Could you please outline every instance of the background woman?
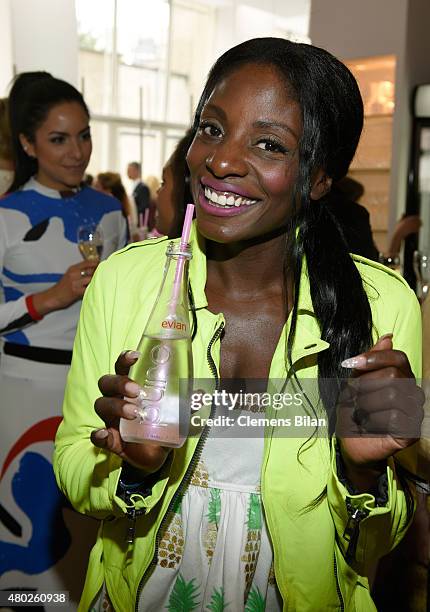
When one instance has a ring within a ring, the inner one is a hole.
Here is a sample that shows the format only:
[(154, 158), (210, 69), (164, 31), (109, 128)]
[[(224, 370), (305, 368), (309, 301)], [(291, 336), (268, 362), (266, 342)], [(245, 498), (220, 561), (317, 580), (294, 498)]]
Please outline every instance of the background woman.
[[(280, 413), (285, 417), (321, 417), (318, 429), (285, 428), (270, 423), (264, 432), (248, 429), (232, 439), (215, 427), (188, 438), (181, 449), (123, 442), (118, 431), (119, 417), (135, 419), (139, 386), (126, 375), (140, 355), (123, 350), (136, 345), (157, 295), (167, 241), (147, 241), (122, 253), (100, 267), (85, 299), (64, 406), (64, 420), (58, 432), (55, 457), (58, 481), (80, 511), (105, 519), (90, 561), (81, 609), (105, 609), (111, 599), (114, 610), (212, 610), (216, 609), (314, 612), (318, 610), (374, 610), (367, 579), (370, 566), (400, 540), (412, 515), (412, 500), (397, 463), (397, 452), (413, 444), (419, 435), (423, 396), (413, 377), (420, 374), (420, 317), (416, 298), (403, 280), (373, 261), (352, 258), (323, 200), (333, 182), (346, 174), (362, 131), (363, 107), (357, 84), (346, 66), (318, 47), (267, 38), (247, 41), (226, 52), (213, 66), (195, 114), (195, 136), (187, 156), (196, 214), (189, 282), (194, 314), (194, 384), (209, 379), (225, 388), (229, 381), (263, 381), (264, 389), (297, 390), (302, 401)], [(338, 398), (341, 381), (352, 374), (354, 381)], [(278, 414), (269, 406), (267, 416)]]
[(189, 184), (189, 171), (186, 162), (186, 156), (195, 134), (194, 130), (190, 128), (177, 144), (172, 154), (164, 166), (162, 173), (162, 181), (157, 191), (157, 195), (155, 203), (156, 208), (155, 219), (155, 228), (162, 235), (166, 235), (170, 237), (178, 237), (181, 232), (186, 205), (192, 201), (192, 197)]
[(154, 228), (154, 224), (156, 212), (156, 208), (157, 192), (160, 186), (160, 178), (154, 175), (150, 175), (145, 178), (144, 184), (148, 187), (149, 191), (149, 208), (148, 227), (151, 232)]
[[(79, 592), (82, 575), (82, 565), (88, 540), (83, 533), (80, 540), (71, 539), (62, 514), (63, 501), (56, 487), (51, 464), (52, 441), (60, 419), (64, 386), (72, 355), (72, 349), (81, 302), (98, 262), (83, 261), (78, 249), (77, 238), (78, 227), (86, 223), (94, 223), (102, 228), (104, 241), (102, 258), (106, 257), (125, 244), (126, 226), (118, 201), (80, 185), (92, 151), (88, 109), (81, 95), (73, 86), (46, 73), (26, 73), (18, 76), (10, 92), (10, 122), (15, 170), (15, 177), (8, 195), (0, 200), (0, 335), (2, 342), (0, 369), (1, 406), (3, 411), (1, 455), (1, 520), (4, 527), (0, 544), (0, 587), (31, 587), (45, 591), (53, 588), (70, 590), (73, 598)], [(68, 513), (67, 522), (76, 520)]]
[(128, 197), (120, 176), (118, 173), (110, 172), (104, 172), (98, 174), (95, 179), (93, 185), (96, 190), (116, 198), (121, 204), (124, 217), (128, 219), (130, 215), (134, 223), (137, 219), (137, 214), (135, 208), (131, 203)]

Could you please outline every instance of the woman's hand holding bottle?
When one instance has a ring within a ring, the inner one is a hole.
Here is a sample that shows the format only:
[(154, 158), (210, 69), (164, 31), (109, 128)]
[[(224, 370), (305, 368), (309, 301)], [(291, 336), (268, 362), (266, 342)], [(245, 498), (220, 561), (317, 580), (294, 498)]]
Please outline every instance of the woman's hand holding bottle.
[(131, 367), (140, 355), (132, 351), (127, 351), (120, 354), (115, 364), (115, 375), (106, 375), (101, 377), (99, 381), (99, 388), (103, 395), (96, 400), (95, 407), (96, 412), (105, 423), (105, 428), (92, 431), (91, 440), (95, 446), (108, 450), (116, 454), (128, 463), (140, 469), (147, 474), (158, 471), (164, 463), (172, 449), (152, 444), (132, 443), (125, 442), (121, 437), (119, 431), (120, 418), (131, 419), (136, 418), (136, 400), (139, 393), (139, 386), (127, 376)]
[(410, 446), (419, 439), (422, 420), (424, 415), (423, 406), (425, 398), (422, 389), (418, 387), (406, 355), (401, 351), (393, 350), (392, 335), (388, 334), (381, 337), (373, 347), (365, 353), (344, 361), (342, 365), (352, 369), (352, 377), (341, 394), (337, 411), (337, 425), (336, 430), (348, 478), (359, 490), (367, 490), (374, 485), (377, 477), (385, 468), (386, 460), (397, 452)]

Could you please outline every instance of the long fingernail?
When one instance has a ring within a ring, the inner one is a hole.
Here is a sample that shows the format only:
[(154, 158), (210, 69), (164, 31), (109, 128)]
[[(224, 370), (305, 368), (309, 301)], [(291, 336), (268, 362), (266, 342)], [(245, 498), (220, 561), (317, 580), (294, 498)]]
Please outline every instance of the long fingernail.
[(105, 429), (98, 429), (94, 434), (97, 439), (102, 440), (107, 438), (109, 434), (109, 432)]
[(137, 383), (129, 381), (125, 384), (125, 388), (126, 392), (129, 397), (136, 397), (138, 396), (140, 391), (140, 387)]
[(138, 359), (141, 355), (141, 353), (137, 351), (132, 351), (130, 350), (126, 352), (126, 355), (128, 359)]
[(363, 355), (359, 355), (354, 357), (346, 359), (342, 361), (341, 366), (345, 368), (349, 368), (349, 369), (365, 367), (367, 364), (367, 359), (368, 358)]
[(135, 405), (131, 404), (125, 404), (123, 408), (124, 417), (132, 419), (136, 417), (138, 415), (138, 411)]
[(382, 340), (387, 338), (391, 338), (393, 337), (393, 333), (387, 333), (383, 335), (378, 338), (378, 342)]

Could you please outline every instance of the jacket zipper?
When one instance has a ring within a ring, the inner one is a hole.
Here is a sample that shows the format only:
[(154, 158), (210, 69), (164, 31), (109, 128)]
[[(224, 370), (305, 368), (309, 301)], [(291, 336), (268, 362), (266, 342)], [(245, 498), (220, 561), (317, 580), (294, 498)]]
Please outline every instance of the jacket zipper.
[[(140, 596), (149, 574), (150, 570), (155, 566), (158, 555), (159, 541), (159, 536), (168, 518), (172, 508), (188, 482), (200, 458), (204, 445), (209, 434), (210, 427), (206, 424), (197, 444), (192, 458), (184, 476), (180, 484), (174, 494), (170, 502), (166, 512), (160, 524), (156, 534), (154, 554), (152, 559), (140, 581), (138, 587), (136, 594), (135, 608), (135, 612), (138, 612), (138, 608)], [(224, 328), (224, 322), (222, 322), (213, 335), (207, 349), (207, 360), (211, 373), (214, 377), (217, 391), (219, 389), (220, 381), (217, 369), (212, 357), (211, 352), (212, 346), (219, 338)], [(212, 419), (214, 412), (214, 405), (212, 402), (210, 417)], [(133, 518), (135, 523), (136, 517), (136, 513)]]
[(349, 517), (348, 521), (343, 534), (343, 538), (349, 542), (345, 557), (346, 561), (349, 562), (355, 559), (356, 550), (358, 542), (361, 521), (369, 515), (369, 511), (360, 509), (353, 506), (351, 500), (347, 496), (346, 501), (346, 505)]
[[(134, 505), (127, 508), (126, 512), (126, 516), (128, 520), (127, 530), (126, 535), (126, 544), (133, 544), (135, 538), (135, 534), (136, 518), (141, 515), (145, 514), (146, 510), (144, 509), (137, 510)], [(132, 500), (128, 500), (132, 503)]]
[(337, 566), (336, 553), (334, 550), (334, 570), (336, 585), (336, 589), (340, 604), (340, 608), (341, 612), (345, 612), (345, 606), (342, 593), (340, 587), (337, 569)]
[[(346, 498), (346, 505), (349, 517), (348, 521), (343, 534), (343, 537), (349, 542), (345, 557), (345, 560), (348, 562), (354, 559), (359, 536), (360, 521), (368, 516), (369, 512), (365, 510), (360, 510), (352, 505), (350, 498)], [(336, 583), (336, 589), (340, 603), (340, 608), (341, 612), (344, 612), (345, 606), (342, 593), (340, 587), (337, 569), (336, 553), (334, 551), (334, 571)]]
[(126, 540), (127, 544), (132, 544), (134, 540), (135, 536), (136, 514), (136, 509), (133, 507), (127, 509), (127, 518), (129, 522), (128, 526), (127, 527), (127, 533)]

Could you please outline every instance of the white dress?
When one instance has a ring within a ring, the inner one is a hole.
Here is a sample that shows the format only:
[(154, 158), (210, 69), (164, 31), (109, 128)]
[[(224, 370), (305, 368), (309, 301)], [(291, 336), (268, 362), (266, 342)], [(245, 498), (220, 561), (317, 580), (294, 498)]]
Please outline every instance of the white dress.
[[(260, 491), (260, 476), (264, 441), (263, 436), (251, 438), (221, 438), (217, 427), (217, 437), (208, 437), (188, 487), (172, 509), (161, 529), (156, 563), (149, 576), (145, 578), (138, 605), (139, 612), (171, 612), (189, 610), (216, 612), (224, 610), (231, 612), (282, 611), (282, 599), (277, 588), (273, 568), (273, 552), (266, 525)], [(92, 609), (96, 612), (109, 612), (112, 608), (104, 587)]]

